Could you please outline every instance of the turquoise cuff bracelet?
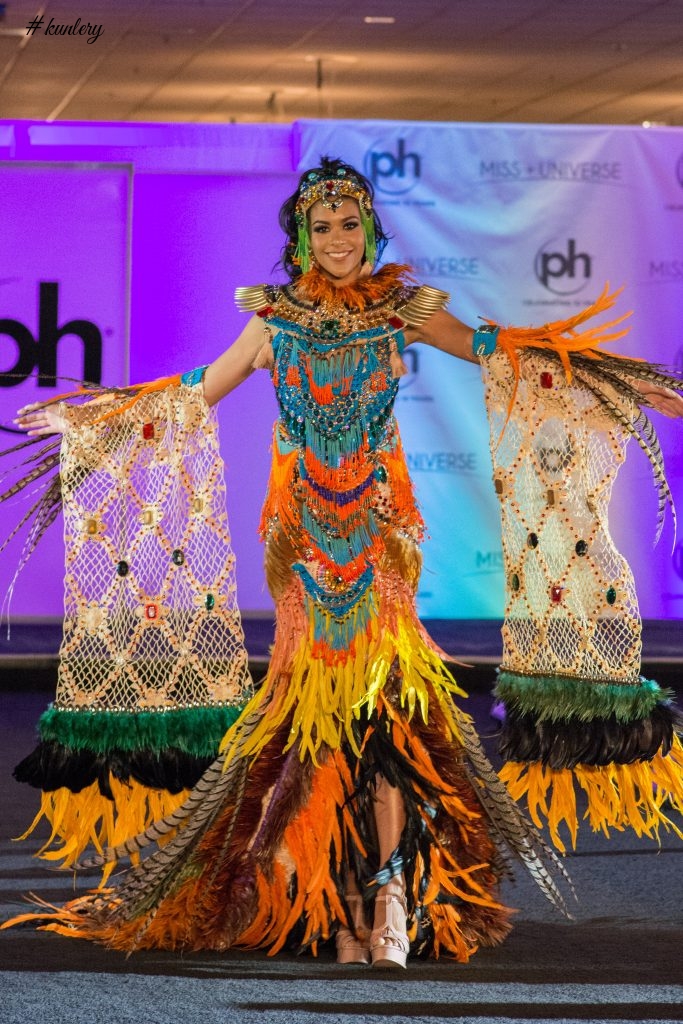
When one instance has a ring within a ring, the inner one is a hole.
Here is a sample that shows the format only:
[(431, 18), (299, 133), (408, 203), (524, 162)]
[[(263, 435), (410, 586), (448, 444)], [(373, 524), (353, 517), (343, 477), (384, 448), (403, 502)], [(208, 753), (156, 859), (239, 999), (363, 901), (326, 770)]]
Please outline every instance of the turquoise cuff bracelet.
[(475, 329), (473, 337), (473, 352), (475, 356), (479, 357), (491, 355), (495, 351), (498, 334), (500, 330), (499, 326), (491, 324), (485, 324)]
[(198, 384), (203, 380), (205, 372), (208, 368), (208, 364), (186, 372), (181, 377), (181, 383), (185, 385), (194, 386)]

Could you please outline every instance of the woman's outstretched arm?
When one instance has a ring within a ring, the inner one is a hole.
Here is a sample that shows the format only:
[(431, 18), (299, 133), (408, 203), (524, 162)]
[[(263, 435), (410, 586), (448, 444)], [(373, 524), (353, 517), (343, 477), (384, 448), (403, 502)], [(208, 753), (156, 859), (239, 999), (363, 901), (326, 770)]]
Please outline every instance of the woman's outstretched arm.
[(472, 362), (478, 362), (478, 358), (473, 353), (473, 328), (469, 327), (446, 310), (440, 309), (429, 317), (421, 327), (407, 329), (405, 333), (408, 344), (415, 342), (422, 342), (454, 356)]
[[(263, 321), (254, 315), (234, 343), (207, 368), (204, 380), (204, 394), (209, 405), (213, 405), (233, 390), (249, 376), (253, 368), (252, 364), (265, 339)], [(19, 410), (14, 422), (30, 436), (38, 436), (65, 432), (69, 428), (68, 403), (62, 402), (44, 407), (39, 403), (32, 403)], [(112, 399), (108, 394), (91, 400), (104, 404)]]

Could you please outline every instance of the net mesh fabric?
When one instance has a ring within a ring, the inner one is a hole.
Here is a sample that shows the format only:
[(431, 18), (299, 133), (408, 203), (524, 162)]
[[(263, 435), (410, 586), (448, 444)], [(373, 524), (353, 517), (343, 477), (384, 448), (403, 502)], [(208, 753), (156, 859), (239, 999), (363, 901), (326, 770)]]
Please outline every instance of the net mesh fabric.
[(641, 626), (632, 572), (610, 537), (607, 512), (614, 480), (625, 455), (629, 435), (605, 415), (589, 391), (566, 383), (562, 369), (539, 353), (526, 352), (521, 358), (521, 377), (513, 403), (514, 375), (506, 355), (498, 350), (483, 364), (490, 424), (495, 488), (500, 501), (506, 598), (503, 632), (503, 669), (528, 675), (561, 675), (628, 683), (640, 678)]
[(66, 562), (64, 635), (61, 647), (56, 707), (109, 711), (164, 710), (240, 703), (249, 695), (251, 684), (236, 597), (234, 562), (225, 507), (225, 484), (215, 414), (207, 409), (200, 387), (179, 384), (139, 398), (133, 407), (95, 424), (107, 406), (95, 402), (77, 409), (78, 426), (64, 435), (62, 453)]

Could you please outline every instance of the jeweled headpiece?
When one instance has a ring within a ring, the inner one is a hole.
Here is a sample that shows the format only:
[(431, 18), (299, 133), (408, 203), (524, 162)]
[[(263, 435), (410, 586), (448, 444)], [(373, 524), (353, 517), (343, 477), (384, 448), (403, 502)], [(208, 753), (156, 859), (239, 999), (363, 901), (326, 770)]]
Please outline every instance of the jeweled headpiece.
[(307, 212), (315, 202), (320, 201), (324, 207), (333, 211), (339, 209), (344, 198), (353, 198), (359, 204), (360, 218), (366, 240), (365, 251), (366, 258), (372, 265), (376, 257), (375, 228), (371, 195), (361, 180), (344, 167), (340, 167), (333, 176), (313, 170), (306, 175), (300, 186), (295, 207), (295, 216), (297, 227), (297, 243), (294, 258), (304, 274), (310, 269), (311, 256), (310, 235)]

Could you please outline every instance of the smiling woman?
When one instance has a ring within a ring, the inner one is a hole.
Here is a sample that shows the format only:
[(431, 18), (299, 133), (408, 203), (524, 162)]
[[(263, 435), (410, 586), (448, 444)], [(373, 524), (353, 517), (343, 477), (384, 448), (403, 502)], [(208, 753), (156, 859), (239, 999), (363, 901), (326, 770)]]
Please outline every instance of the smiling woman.
[[(533, 328), (468, 327), (445, 310), (448, 294), (412, 283), (409, 267), (373, 267), (386, 239), (374, 209), (372, 185), (346, 162), (325, 159), (304, 174), (279, 215), (287, 240), (281, 259), (289, 282), (237, 289), (238, 306), (254, 314), (234, 344), (208, 367), (110, 396), (66, 412), (66, 450), (77, 451), (83, 486), (95, 487), (130, 433), (136, 473), (153, 475), (174, 508), (143, 502), (132, 522), (130, 544), (111, 561), (109, 508), (74, 514), (75, 546), (100, 557), (107, 592), (97, 608), (82, 595), (72, 618), (92, 647), (113, 655), (118, 683), (147, 640), (146, 703), (158, 697), (153, 718), (158, 739), (200, 639), (215, 649), (220, 622), (237, 635), (240, 621), (228, 600), (232, 568), (226, 523), (217, 515), (218, 475), (205, 408), (232, 392), (256, 367), (269, 369), (280, 410), (273, 435), (271, 474), (260, 525), (268, 583), (278, 614), (268, 674), (254, 694), (239, 670), (245, 662), (241, 643), (214, 665), (201, 658), (202, 680), (231, 683), (231, 720), (215, 760), (179, 809), (138, 837), (118, 838), (92, 863), (107, 864), (175, 834), (112, 890), (87, 895), (43, 917), (51, 930), (124, 948), (312, 948), (334, 936), (339, 963), (405, 967), (409, 950), (466, 959), (478, 948), (502, 942), (510, 927), (510, 912), (498, 898), (513, 853), (561, 911), (563, 867), (516, 805), (487, 759), (442, 652), (419, 623), (415, 605), (424, 528), (413, 492), (394, 411), (405, 345), (421, 342), (490, 367), (503, 396), (491, 404), (502, 429), (534, 408), (532, 439), (502, 465), (495, 491), (518, 512), (516, 469), (524, 457), (540, 478), (527, 504), (548, 530), (507, 528), (523, 545), (510, 574), (522, 625), (533, 628), (539, 588), (549, 590), (543, 649), (566, 651), (550, 634), (577, 620), (583, 565), (598, 573), (593, 505), (581, 502), (581, 536), (571, 536), (572, 584), (533, 584), (547, 560), (558, 560), (549, 537), (583, 483), (583, 434), (571, 433), (572, 475), (547, 483), (551, 457), (538, 458), (538, 421), (545, 424), (545, 390), (569, 421), (590, 400), (590, 423), (623, 434), (639, 425), (659, 467), (650, 433), (632, 413), (637, 398), (681, 416), (683, 401), (666, 386), (677, 382), (646, 364), (604, 356), (596, 347), (610, 335), (578, 327), (614, 302), (608, 294), (569, 321)], [(662, 802), (683, 803), (683, 753), (672, 732), (675, 718), (658, 686), (627, 678), (570, 688), (553, 661), (552, 678), (528, 681), (528, 628), (509, 649), (523, 658), (506, 676), (510, 721), (506, 743), (519, 759), (549, 739), (564, 803), (573, 779), (561, 753), (580, 754), (584, 722), (591, 717), (591, 762), (580, 777), (594, 780), (589, 795), (596, 818), (620, 828), (647, 812), (646, 832), (667, 821)], [(155, 595), (142, 594), (136, 561), (141, 538), (149, 540), (163, 571)], [(64, 428), (55, 411), (25, 410), (19, 423), (36, 435)], [(612, 588), (605, 599), (598, 579), (592, 619), (614, 623)], [(191, 447), (210, 464), (194, 481), (184, 451)], [(561, 380), (572, 370), (583, 387), (581, 406)], [(218, 565), (224, 590), (201, 576), (207, 562)], [(527, 783), (512, 771), (511, 787), (538, 792), (537, 771)], [(129, 659), (113, 629), (126, 613)], [(97, 760), (103, 776), (124, 770), (117, 758)], [(565, 723), (547, 725), (561, 690)], [(607, 820), (603, 782), (612, 785), (612, 817)], [(74, 755), (63, 743), (53, 753), (60, 766)], [(580, 643), (589, 643), (593, 621), (582, 621)], [(567, 445), (542, 436), (544, 449), (564, 451)], [(139, 504), (144, 482), (136, 477), (133, 497)], [(186, 751), (181, 721), (174, 744)], [(542, 397), (515, 405), (534, 388)], [(151, 694), (164, 666), (166, 684)], [(166, 762), (158, 756), (158, 785)], [(190, 608), (190, 628), (179, 628)], [(133, 775), (134, 757), (122, 764)]]
[[(346, 196), (337, 209), (329, 209), (320, 201), (315, 202), (309, 212), (311, 246), (313, 262), (317, 264), (323, 273), (340, 286), (354, 282), (358, 277), (365, 259), (366, 239), (361, 224), (360, 212), (357, 201)], [(368, 264), (369, 272), (373, 268)]]

